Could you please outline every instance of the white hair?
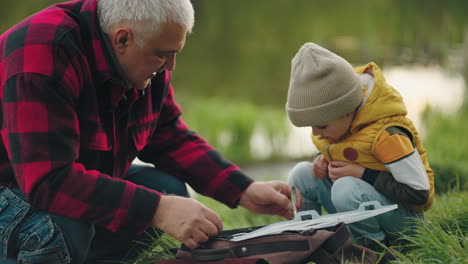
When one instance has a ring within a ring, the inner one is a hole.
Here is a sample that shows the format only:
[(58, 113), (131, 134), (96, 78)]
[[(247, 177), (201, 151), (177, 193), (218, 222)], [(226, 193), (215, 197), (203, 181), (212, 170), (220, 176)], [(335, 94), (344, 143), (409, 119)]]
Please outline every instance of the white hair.
[(141, 46), (149, 38), (160, 32), (162, 25), (168, 22), (172, 22), (181, 25), (186, 29), (188, 33), (191, 33), (194, 23), (194, 10), (190, 0), (98, 0), (97, 7), (98, 18), (100, 25), (104, 32), (110, 33), (117, 27), (124, 24), (134, 31), (136, 42)]

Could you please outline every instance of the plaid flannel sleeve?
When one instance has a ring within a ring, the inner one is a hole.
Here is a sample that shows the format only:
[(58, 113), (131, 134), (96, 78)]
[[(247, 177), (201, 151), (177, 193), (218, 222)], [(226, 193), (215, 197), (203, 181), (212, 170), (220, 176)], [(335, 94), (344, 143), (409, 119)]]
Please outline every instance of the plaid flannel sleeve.
[(32, 205), (43, 210), (103, 226), (112, 231), (123, 229), (138, 233), (143, 232), (149, 225), (159, 202), (160, 194), (156, 192), (120, 179), (116, 179), (94, 170), (87, 170), (84, 165), (77, 162), (79, 156), (80, 142), (79, 120), (76, 112), (77, 102), (82, 82), (77, 76), (82, 76), (78, 64), (80, 54), (72, 49), (25, 40), (26, 32), (18, 31), (6, 41), (6, 53), (2, 62), (7, 76), (2, 88), (2, 115), (3, 123), (1, 134), (18, 184)]
[(244, 174), (236, 165), (224, 159), (220, 153), (211, 146), (202, 138), (194, 132), (190, 130), (187, 125), (181, 117), (181, 108), (175, 103), (172, 86), (171, 85), (168, 94), (165, 99), (159, 123), (157, 132), (153, 134), (150, 142), (143, 150), (138, 157), (143, 161), (152, 163), (160, 169), (186, 182), (197, 192), (213, 198), (231, 207), (236, 207), (240, 197), (245, 190), (253, 181), (253, 180)]

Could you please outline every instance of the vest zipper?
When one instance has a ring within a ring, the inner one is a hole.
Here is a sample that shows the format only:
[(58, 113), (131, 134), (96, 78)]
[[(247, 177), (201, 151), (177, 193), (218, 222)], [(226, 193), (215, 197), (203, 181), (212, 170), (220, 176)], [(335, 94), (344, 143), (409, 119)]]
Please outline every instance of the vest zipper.
[(327, 153), (330, 159), (330, 161), (333, 161), (333, 158), (330, 151), (330, 148), (332, 144), (328, 144), (327, 147)]

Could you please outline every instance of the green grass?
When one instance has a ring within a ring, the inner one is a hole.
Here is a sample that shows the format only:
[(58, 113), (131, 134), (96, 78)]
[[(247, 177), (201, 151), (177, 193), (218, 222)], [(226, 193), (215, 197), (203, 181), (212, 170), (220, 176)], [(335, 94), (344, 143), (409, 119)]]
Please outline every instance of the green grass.
[(172, 249), (178, 248), (180, 246), (180, 242), (165, 234), (161, 236), (154, 237), (152, 241), (146, 244), (147, 249), (140, 252), (137, 258), (121, 263), (124, 264), (151, 264), (156, 263), (159, 261), (170, 259), (175, 259), (175, 253)]
[[(428, 263), (459, 264), (468, 263), (468, 192), (451, 192), (449, 193), (437, 196), (432, 209), (427, 212), (425, 220), (418, 223), (417, 227), (411, 236), (402, 235), (402, 239), (408, 242), (403, 246), (394, 247), (400, 252), (405, 252), (398, 255), (398, 260), (391, 263), (407, 264), (412, 263)], [(266, 225), (275, 222), (285, 220), (279, 217), (275, 216), (256, 215), (242, 208), (232, 210), (225, 206), (209, 198), (198, 196), (197, 199), (205, 204), (212, 209), (219, 213), (223, 221), (225, 230), (245, 227)], [(160, 260), (173, 258), (174, 254), (168, 251), (171, 248), (179, 247), (179, 243), (165, 235), (159, 238), (155, 238), (154, 243), (149, 245), (150, 250), (141, 253), (140, 257), (136, 260), (131, 261), (126, 263), (145, 264), (155, 263)]]
[(453, 192), (437, 197), (434, 206), (426, 215), (426, 220), (420, 222), (415, 231), (415, 235), (402, 237), (410, 243), (403, 248), (399, 249), (407, 252), (399, 256), (399, 260), (392, 263), (442, 263), (446, 264), (451, 263), (455, 264), (468, 263), (468, 192)]
[(235, 209), (231, 209), (224, 205), (210, 198), (199, 196), (198, 195), (197, 200), (198, 200), (219, 214), (223, 220), (224, 230), (227, 230), (239, 228), (257, 226), (261, 226), (277, 222), (287, 220), (279, 216), (261, 215), (253, 213), (243, 207), (239, 207)]
[(283, 155), (283, 147), (288, 135), (287, 127), (286, 114), (282, 109), (280, 110), (265, 106), (260, 106), (244, 101), (238, 101), (219, 97), (207, 98), (185, 97), (181, 96), (179, 101), (185, 110), (182, 117), (190, 124), (190, 128), (196, 132), (211, 144), (229, 160), (235, 161), (236, 164), (245, 164), (259, 161), (252, 152), (251, 143), (252, 139), (256, 132), (261, 131), (265, 139), (267, 145), (271, 148), (271, 152), (266, 159), (280, 159)]
[(424, 142), (428, 157), (435, 174), (435, 187), (437, 193), (443, 193), (452, 189), (463, 190), (468, 190), (468, 163), (465, 162), (468, 160), (468, 140), (466, 136), (466, 131), (468, 131), (468, 103), (465, 103), (456, 114), (448, 116), (433, 109), (427, 108), (423, 116), (427, 132), (424, 138)]

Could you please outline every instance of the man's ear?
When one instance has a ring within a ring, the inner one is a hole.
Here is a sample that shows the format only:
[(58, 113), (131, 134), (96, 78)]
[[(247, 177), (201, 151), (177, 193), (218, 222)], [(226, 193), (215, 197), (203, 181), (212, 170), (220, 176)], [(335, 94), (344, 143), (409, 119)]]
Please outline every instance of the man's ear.
[(124, 54), (127, 49), (133, 38), (133, 32), (128, 28), (120, 28), (114, 32), (111, 39), (112, 45), (115, 51), (119, 53), (120, 54)]

